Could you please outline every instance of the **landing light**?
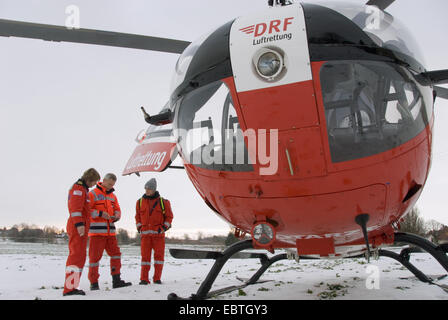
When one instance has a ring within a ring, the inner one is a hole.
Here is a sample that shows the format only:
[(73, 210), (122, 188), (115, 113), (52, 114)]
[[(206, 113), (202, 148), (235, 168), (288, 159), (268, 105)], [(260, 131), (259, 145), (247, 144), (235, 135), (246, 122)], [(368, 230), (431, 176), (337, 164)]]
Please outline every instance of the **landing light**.
[(283, 58), (281, 54), (271, 49), (264, 48), (260, 51), (254, 56), (254, 60), (255, 68), (258, 74), (264, 79), (270, 81), (274, 81), (278, 75), (282, 72), (284, 63)]
[(252, 229), (252, 238), (256, 243), (258, 245), (263, 247), (267, 247), (272, 245), (275, 240), (276, 233), (274, 227), (270, 224), (266, 222), (257, 222)]

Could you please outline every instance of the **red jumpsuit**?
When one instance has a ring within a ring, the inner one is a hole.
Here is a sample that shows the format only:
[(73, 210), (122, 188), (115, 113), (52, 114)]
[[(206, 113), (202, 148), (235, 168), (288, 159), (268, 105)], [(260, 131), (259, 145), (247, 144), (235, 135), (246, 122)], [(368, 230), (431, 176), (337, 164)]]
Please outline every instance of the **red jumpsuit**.
[[(69, 191), (68, 202), (69, 217), (66, 228), (69, 238), (69, 255), (66, 264), (65, 281), (63, 294), (78, 288), (80, 279), (86, 258), (87, 240), (88, 239), (87, 234), (89, 230), (90, 201), (88, 196), (89, 188), (80, 178), (72, 187)], [(85, 234), (81, 237), (77, 230), (77, 226), (85, 226)]]
[(141, 263), (141, 275), (140, 279), (149, 282), (149, 274), (151, 262), (151, 258), (152, 250), (154, 250), (154, 273), (153, 280), (156, 281), (161, 280), (162, 271), (164, 262), (165, 244), (165, 230), (171, 227), (173, 216), (169, 200), (163, 199), (160, 197), (158, 191), (152, 196), (148, 196), (144, 195), (141, 199), (137, 200), (136, 207), (136, 215), (135, 217), (137, 229), (141, 232), (141, 254), (142, 258)]
[[(108, 191), (103, 187), (101, 183), (98, 183), (95, 189), (90, 192), (89, 196), (91, 203), (89, 236), (90, 240), (89, 249), (89, 272), (88, 276), (89, 280), (92, 284), (98, 282), (99, 276), (98, 270), (100, 261), (105, 249), (110, 258), (111, 275), (116, 275), (120, 274), (121, 266), (121, 254), (116, 237), (115, 227), (114, 223), (120, 219), (121, 215), (121, 210), (117, 198), (114, 194), (114, 188)], [(102, 217), (105, 211), (110, 217), (110, 219), (106, 219)]]

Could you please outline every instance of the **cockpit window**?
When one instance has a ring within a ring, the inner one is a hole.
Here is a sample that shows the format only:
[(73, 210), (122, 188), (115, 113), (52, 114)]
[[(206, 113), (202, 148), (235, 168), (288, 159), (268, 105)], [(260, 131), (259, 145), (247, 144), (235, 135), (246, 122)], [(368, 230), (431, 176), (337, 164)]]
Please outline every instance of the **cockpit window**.
[(414, 38), (408, 30), (397, 18), (392, 16), (386, 12), (379, 10), (377, 7), (341, 1), (317, 1), (312, 2), (329, 8), (345, 16), (357, 25), (379, 46), (388, 49), (400, 52), (412, 57), (423, 65), (425, 65), (424, 57), (417, 43)]
[(176, 64), (175, 68), (175, 72), (171, 80), (171, 92), (173, 92), (184, 80), (189, 66), (193, 58), (197, 51), (210, 34), (211, 33), (207, 33), (202, 36), (198, 39), (189, 45), (179, 57)]
[(408, 141), (418, 135), (426, 126), (430, 117), (431, 110), (427, 105), (431, 106), (431, 88), (420, 87), (413, 79), (411, 74), (403, 68), (382, 62), (366, 61), (335, 61), (324, 64), (320, 72), (320, 76), (332, 162), (346, 161), (369, 156), (394, 148)]
[(179, 138), (180, 151), (185, 160), (196, 166), (213, 170), (226, 171), (253, 171), (253, 167), (250, 163), (242, 132), (230, 92), (225, 83), (217, 81), (188, 93), (182, 100), (179, 105), (176, 125), (177, 125), (176, 133)]

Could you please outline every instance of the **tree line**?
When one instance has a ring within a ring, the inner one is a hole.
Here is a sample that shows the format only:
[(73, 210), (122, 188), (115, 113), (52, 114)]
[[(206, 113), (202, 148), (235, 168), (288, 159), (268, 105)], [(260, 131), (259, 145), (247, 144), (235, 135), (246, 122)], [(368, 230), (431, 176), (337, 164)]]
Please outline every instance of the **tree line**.
[(3, 239), (7, 239), (18, 242), (44, 242), (55, 243), (60, 239), (64, 240), (64, 230), (49, 226), (45, 226), (44, 228), (40, 228), (35, 225), (30, 225), (23, 223), (22, 224), (14, 226), (8, 229), (5, 227), (2, 229), (0, 229), (0, 235)]
[(444, 243), (448, 243), (448, 226), (445, 225), (435, 220), (430, 220), (426, 221), (421, 215), (420, 211), (418, 207), (414, 207), (404, 218), (402, 222), (399, 223), (399, 231), (404, 232), (411, 233), (419, 235), (428, 239), (436, 244)]
[[(64, 230), (48, 226), (41, 228), (35, 225), (29, 225), (25, 223), (21, 223), (8, 229), (7, 227), (0, 228), (0, 237), (5, 240), (7, 239), (18, 242), (28, 242), (35, 243), (42, 242), (49, 243), (68, 242), (68, 236)], [(189, 244), (196, 245), (200, 244), (207, 245), (230, 245), (238, 240), (231, 231), (227, 236), (206, 236), (202, 233), (198, 232), (197, 236), (194, 240), (189, 234), (185, 234), (182, 238), (174, 238), (167, 236), (166, 239), (166, 243), (177, 244)], [(118, 229), (116, 234), (119, 244), (124, 245), (140, 245), (140, 234), (136, 234), (135, 236), (131, 236), (127, 230), (123, 229)]]
[[(0, 236), (4, 239), (20, 242), (45, 242), (54, 243), (68, 241), (68, 237), (64, 230), (48, 226), (41, 228), (35, 225), (22, 224), (14, 226), (8, 229), (6, 228), (0, 229)], [(404, 218), (399, 224), (399, 231), (416, 234), (426, 238), (437, 244), (448, 242), (448, 227), (434, 220), (425, 221), (422, 217), (418, 208), (414, 207)], [(171, 244), (212, 245), (223, 245), (228, 246), (240, 240), (234, 236), (233, 232), (229, 232), (226, 236), (206, 236), (202, 233), (198, 232), (197, 236), (194, 240), (190, 235), (186, 234), (181, 238), (166, 237), (166, 243)], [(140, 235), (131, 236), (127, 230), (123, 229), (117, 229), (117, 239), (119, 244), (130, 245), (140, 245)]]
[[(229, 232), (227, 235), (219, 236), (218, 235), (206, 236), (202, 233), (198, 231), (196, 238), (192, 238), (189, 234), (186, 234), (181, 238), (172, 237), (166, 236), (165, 241), (168, 244), (175, 244), (198, 245), (223, 245), (228, 246), (240, 240), (235, 236), (233, 232)], [(137, 234), (133, 237), (130, 236), (127, 230), (123, 229), (118, 229), (117, 234), (117, 239), (119, 244), (136, 245), (140, 245), (140, 241), (141, 239), (140, 234)]]

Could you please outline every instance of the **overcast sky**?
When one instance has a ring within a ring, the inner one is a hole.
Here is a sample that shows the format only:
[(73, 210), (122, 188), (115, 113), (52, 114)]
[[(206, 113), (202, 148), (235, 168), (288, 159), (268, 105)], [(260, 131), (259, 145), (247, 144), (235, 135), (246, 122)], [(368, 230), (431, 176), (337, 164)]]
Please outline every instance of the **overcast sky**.
[[(168, 99), (171, 76), (178, 55), (128, 49), (65, 43), (55, 43), (38, 40), (0, 37), (0, 170), (0, 226), (9, 226), (23, 222), (40, 226), (50, 225), (64, 228), (67, 220), (67, 191), (87, 167), (95, 167), (103, 175), (111, 171), (120, 176), (115, 189), (124, 215), (117, 227), (134, 231), (135, 202), (144, 191), (143, 186), (150, 177), (156, 177), (162, 196), (171, 200), (175, 216), (172, 234), (194, 233), (200, 230), (206, 233), (227, 232), (229, 227), (205, 205), (184, 172), (179, 170), (168, 170), (162, 173), (143, 173), (140, 178), (134, 175), (122, 177), (121, 173), (136, 145), (134, 138), (140, 130), (146, 128), (139, 107), (143, 104), (149, 113), (156, 113)], [(0, 0), (0, 18), (59, 25), (64, 25), (66, 18), (66, 7), (73, 4), (79, 6), (81, 27), (88, 28), (173, 38), (191, 41), (236, 17), (267, 8), (267, 0), (224, 0), (220, 1), (192, 0), (153, 1), (141, 0)], [(429, 70), (448, 69), (446, 34), (448, 27), (446, 16), (448, 5), (447, 0), (398, 0), (387, 10), (406, 24), (422, 47)], [(439, 100), (435, 107), (436, 121), (433, 166), (426, 186), (418, 203), (425, 219), (433, 219), (448, 224), (445, 199), (448, 190), (447, 169), (445, 165), (448, 161), (448, 102)]]

